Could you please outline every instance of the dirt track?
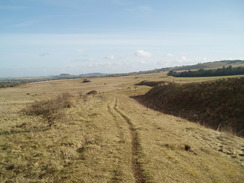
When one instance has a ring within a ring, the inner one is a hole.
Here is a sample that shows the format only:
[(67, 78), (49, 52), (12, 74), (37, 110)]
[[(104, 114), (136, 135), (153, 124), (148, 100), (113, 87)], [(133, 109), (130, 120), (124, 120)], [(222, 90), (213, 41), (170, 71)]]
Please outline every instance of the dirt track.
[[(115, 98), (113, 104), (113, 108), (109, 107), (110, 113), (114, 116), (115, 116), (112, 111), (112, 110), (118, 114), (116, 115), (120, 115), (128, 125), (128, 128), (131, 134), (131, 159), (132, 169), (136, 183), (142, 183), (146, 182), (146, 180), (145, 175), (144, 175), (142, 166), (139, 161), (138, 157), (140, 156), (141, 151), (141, 147), (139, 142), (138, 135), (134, 126), (130, 119), (124, 114), (119, 110), (119, 106), (117, 98)], [(115, 119), (115, 120), (118, 125), (118, 122), (116, 118)]]

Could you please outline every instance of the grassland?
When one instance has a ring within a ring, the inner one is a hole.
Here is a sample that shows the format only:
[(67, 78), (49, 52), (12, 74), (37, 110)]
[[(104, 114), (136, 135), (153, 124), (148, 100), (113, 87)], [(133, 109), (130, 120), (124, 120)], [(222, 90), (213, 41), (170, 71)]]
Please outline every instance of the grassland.
[[(31, 83), (11, 88), (0, 88), (0, 182), (83, 182), (87, 183), (104, 182), (170, 182), (189, 183), (193, 182), (216, 183), (243, 182), (244, 176), (243, 161), (244, 139), (229, 134), (218, 132), (180, 118), (158, 112), (145, 107), (130, 97), (144, 94), (149, 91), (150, 87), (133, 85), (144, 80), (153, 81), (175, 81), (173, 77), (167, 77), (165, 73), (157, 73), (133, 76), (106, 78), (94, 78), (88, 83), (83, 83), (82, 79), (50, 81)], [(28, 115), (22, 112), (34, 105), (43, 106), (48, 101), (54, 101), (64, 93), (70, 93), (69, 102), (73, 104), (66, 107), (54, 109), (63, 116), (52, 119), (51, 128), (48, 119), (41, 115)], [(99, 93), (92, 95), (84, 95), (94, 89)], [(187, 81), (177, 81), (182, 83)]]

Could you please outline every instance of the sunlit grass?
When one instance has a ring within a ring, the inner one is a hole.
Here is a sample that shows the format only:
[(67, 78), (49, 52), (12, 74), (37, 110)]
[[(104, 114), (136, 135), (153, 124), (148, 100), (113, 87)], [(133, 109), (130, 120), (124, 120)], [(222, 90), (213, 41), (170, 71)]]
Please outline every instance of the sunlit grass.
[[(139, 161), (146, 177), (152, 182), (196, 182), (200, 180), (204, 182), (242, 182), (244, 173), (239, 161), (239, 148), (243, 143), (243, 139), (216, 132), (173, 116), (163, 114), (146, 108), (128, 96), (140, 95), (149, 91), (150, 87), (133, 85), (144, 80), (155, 81), (171, 81), (175, 78), (166, 77), (166, 72), (151, 74), (109, 78), (94, 78), (88, 83), (83, 83), (82, 79), (54, 81), (31, 83), (12, 88), (0, 89), (0, 182), (135, 182), (132, 167), (131, 131), (125, 119), (129, 119), (133, 126), (133, 130), (138, 134), (138, 143), (140, 143)], [(62, 94), (67, 92), (71, 94), (72, 106), (60, 110), (65, 117), (56, 118), (51, 128), (47, 128), (47, 120), (40, 115), (27, 115), (20, 111), (36, 104), (41, 104), (46, 101), (52, 101)], [(235, 150), (237, 158), (232, 158), (226, 155), (228, 147)], [(87, 96), (84, 94), (96, 89), (97, 94)], [(184, 149), (185, 145), (190, 145), (192, 152)], [(115, 106), (123, 114), (125, 118), (115, 111)], [(223, 145), (223, 153), (217, 150)]]
[(174, 82), (181, 83), (196, 82), (202, 82), (216, 80), (220, 79), (233, 78), (240, 77), (244, 77), (244, 75), (235, 75), (233, 76), (223, 76), (207, 77), (174, 77), (173, 80)]

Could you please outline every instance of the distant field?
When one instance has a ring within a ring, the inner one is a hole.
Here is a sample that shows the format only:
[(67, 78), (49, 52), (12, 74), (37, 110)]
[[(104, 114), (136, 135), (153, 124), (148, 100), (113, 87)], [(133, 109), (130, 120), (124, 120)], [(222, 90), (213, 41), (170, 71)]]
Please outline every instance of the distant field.
[[(83, 83), (83, 79), (58, 80), (29, 83), (15, 87), (0, 89), (0, 182), (41, 182), (109, 182), (113, 183), (120, 182), (151, 182), (160, 183), (185, 182), (189, 183), (202, 182), (206, 183), (219, 182), (227, 183), (231, 182), (242, 183), (244, 178), (243, 160), (244, 154), (243, 150), (244, 139), (229, 134), (218, 132), (188, 121), (184, 119), (152, 110), (140, 104), (131, 97), (144, 94), (149, 91), (151, 87), (134, 85), (145, 80), (150, 81), (164, 81), (182, 83), (196, 80), (188, 77), (186, 82), (172, 77), (167, 77), (165, 72), (160, 73), (115, 77), (91, 78), (89, 83)], [(85, 95), (92, 90), (98, 91), (90, 95)], [(211, 78), (203, 78), (206, 80)]]

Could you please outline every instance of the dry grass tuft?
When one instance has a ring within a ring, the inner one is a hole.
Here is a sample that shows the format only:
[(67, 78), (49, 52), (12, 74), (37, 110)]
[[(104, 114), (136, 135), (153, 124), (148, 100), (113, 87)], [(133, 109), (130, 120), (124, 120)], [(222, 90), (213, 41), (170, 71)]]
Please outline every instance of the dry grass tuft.
[(87, 95), (96, 95), (98, 92), (96, 90), (92, 90), (88, 92)]
[(67, 108), (71, 108), (73, 104), (72, 105), (71, 99), (73, 96), (69, 93), (62, 93), (64, 94), (60, 95), (56, 98), (50, 100), (40, 101), (36, 102), (30, 106), (22, 110), (23, 113), (27, 115), (33, 115), (42, 116), (48, 123), (50, 127), (53, 125), (55, 120), (63, 118), (65, 114), (60, 110)]
[(143, 80), (145, 81), (140, 81), (142, 82), (135, 84), (138, 85), (143, 85), (153, 87), (163, 85), (167, 85), (171, 82), (163, 81), (151, 81)]

